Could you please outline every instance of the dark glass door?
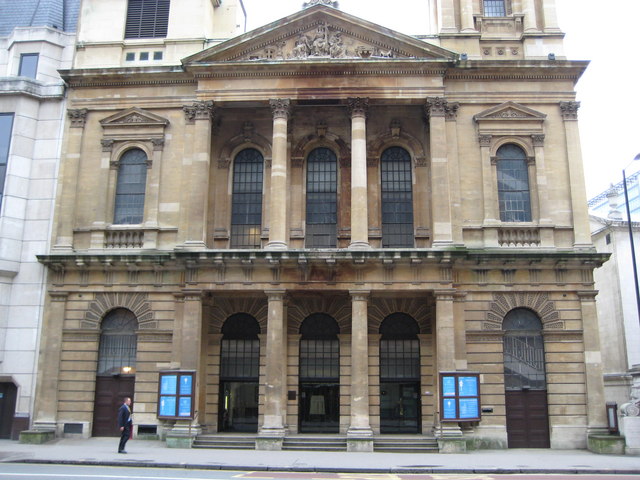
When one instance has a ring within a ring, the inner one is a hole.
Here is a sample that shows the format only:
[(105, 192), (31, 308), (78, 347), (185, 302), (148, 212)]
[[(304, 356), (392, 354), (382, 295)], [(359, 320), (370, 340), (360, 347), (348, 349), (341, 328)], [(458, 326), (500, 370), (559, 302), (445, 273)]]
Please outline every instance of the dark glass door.
[(258, 382), (223, 381), (221, 384), (221, 393), (222, 399), (220, 411), (220, 431), (231, 432), (257, 432), (258, 426)]
[(17, 387), (12, 383), (6, 382), (0, 383), (0, 438), (6, 439), (11, 437), (17, 394)]
[(302, 383), (300, 386), (300, 427), (299, 431), (302, 433), (338, 433), (339, 429), (339, 383)]
[(383, 382), (380, 386), (380, 411), (381, 433), (385, 434), (396, 433), (420, 433), (420, 424), (419, 420), (421, 416), (419, 397), (420, 386), (418, 382)]

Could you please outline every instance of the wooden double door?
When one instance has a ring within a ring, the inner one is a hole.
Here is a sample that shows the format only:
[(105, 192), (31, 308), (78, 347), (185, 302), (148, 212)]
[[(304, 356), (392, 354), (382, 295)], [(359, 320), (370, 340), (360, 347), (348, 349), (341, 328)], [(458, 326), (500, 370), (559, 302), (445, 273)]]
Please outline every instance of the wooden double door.
[(550, 448), (547, 390), (523, 390), (506, 391), (506, 415), (508, 448)]
[(118, 408), (122, 405), (124, 397), (134, 398), (135, 376), (131, 375), (119, 375), (117, 376), (100, 376), (96, 377), (96, 389), (94, 405), (94, 415), (92, 436), (114, 437), (120, 436), (117, 421)]

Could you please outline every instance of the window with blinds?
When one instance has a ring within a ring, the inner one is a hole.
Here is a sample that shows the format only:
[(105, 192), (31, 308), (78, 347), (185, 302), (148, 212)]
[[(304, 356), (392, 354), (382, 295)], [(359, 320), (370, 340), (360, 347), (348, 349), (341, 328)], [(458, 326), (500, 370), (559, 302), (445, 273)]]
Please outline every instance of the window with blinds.
[(129, 0), (127, 14), (125, 29), (125, 38), (161, 38), (167, 36), (170, 5), (170, 0)]

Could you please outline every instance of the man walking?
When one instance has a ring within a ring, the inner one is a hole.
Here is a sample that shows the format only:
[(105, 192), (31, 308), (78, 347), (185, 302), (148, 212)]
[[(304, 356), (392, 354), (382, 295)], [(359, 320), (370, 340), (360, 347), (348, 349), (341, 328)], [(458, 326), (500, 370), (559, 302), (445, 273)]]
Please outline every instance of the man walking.
[(131, 434), (132, 419), (131, 418), (131, 411), (130, 407), (131, 403), (131, 398), (125, 397), (123, 403), (118, 411), (118, 424), (121, 435), (119, 444), (118, 453), (126, 454), (125, 446)]

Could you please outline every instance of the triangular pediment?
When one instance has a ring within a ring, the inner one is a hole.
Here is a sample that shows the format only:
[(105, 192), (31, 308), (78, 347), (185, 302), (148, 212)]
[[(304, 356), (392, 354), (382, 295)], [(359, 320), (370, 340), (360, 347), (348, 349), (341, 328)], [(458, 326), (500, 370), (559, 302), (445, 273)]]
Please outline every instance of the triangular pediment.
[(509, 101), (485, 110), (475, 115), (474, 118), (475, 122), (486, 120), (502, 120), (525, 120), (530, 121), (534, 120), (543, 121), (547, 115), (530, 108), (511, 101)]
[(168, 120), (162, 117), (145, 110), (134, 107), (122, 111), (101, 120), (100, 122), (103, 127), (120, 127), (124, 125), (129, 125), (153, 127), (163, 127), (170, 123)]
[(207, 49), (184, 59), (183, 63), (186, 67), (214, 63), (241, 62), (323, 62), (335, 60), (382, 61), (391, 61), (395, 59), (422, 59), (452, 61), (457, 58), (457, 54), (451, 51), (364, 20), (328, 6), (316, 5)]

